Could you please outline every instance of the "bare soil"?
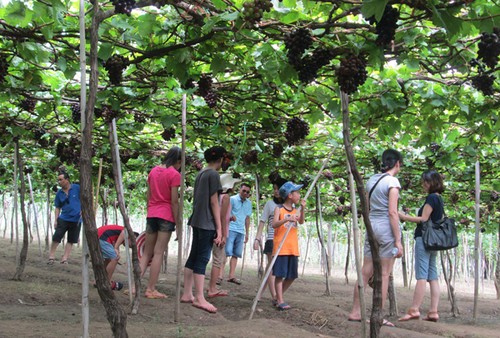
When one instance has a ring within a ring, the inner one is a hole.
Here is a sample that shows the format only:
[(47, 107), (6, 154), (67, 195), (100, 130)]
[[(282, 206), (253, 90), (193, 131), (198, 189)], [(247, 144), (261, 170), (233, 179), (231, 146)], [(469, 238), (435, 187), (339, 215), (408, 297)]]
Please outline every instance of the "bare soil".
[[(212, 300), (219, 311), (215, 314), (209, 314), (188, 304), (181, 304), (180, 322), (174, 322), (175, 292), (175, 258), (171, 257), (166, 274), (161, 274), (158, 286), (159, 290), (169, 295), (169, 299), (157, 300), (141, 298), (139, 314), (127, 316), (127, 330), (130, 337), (344, 337), (361, 337), (361, 323), (346, 321), (351, 304), (353, 283), (346, 285), (343, 278), (331, 278), (331, 296), (325, 296), (325, 280), (321, 275), (308, 274), (296, 280), (284, 296), (293, 309), (281, 312), (272, 307), (268, 291), (264, 293), (252, 320), (248, 320), (255, 295), (260, 284), (255, 269), (248, 268), (243, 275), (243, 284), (239, 285), (223, 282), (222, 288), (231, 291), (228, 297), (218, 297)], [(45, 257), (40, 257), (36, 246), (31, 244), (22, 282), (11, 279), (15, 271), (15, 246), (4, 240), (0, 240), (0, 337), (82, 337), (81, 259), (79, 250), (75, 249), (68, 265), (59, 264), (47, 265)], [(440, 306), (440, 321), (435, 323), (418, 320), (401, 323), (397, 323), (397, 316), (386, 317), (398, 327), (381, 327), (381, 337), (500, 337), (500, 303), (491, 291), (492, 285), (488, 280), (486, 287), (489, 291), (479, 296), (477, 319), (473, 320), (473, 308), (472, 285), (457, 294), (461, 314), (457, 317), (451, 316), (444, 286)], [(90, 307), (90, 337), (112, 337), (111, 329), (106, 319), (106, 314), (95, 289), (90, 287), (89, 301)], [(412, 290), (397, 286), (397, 294), (400, 316), (404, 313), (412, 299)], [(128, 307), (129, 297), (120, 291), (115, 291), (116, 297), (124, 307)], [(116, 280), (126, 281), (126, 267), (121, 265), (115, 274)], [(371, 291), (366, 296), (367, 304), (371, 304)], [(421, 312), (425, 316), (428, 297)]]

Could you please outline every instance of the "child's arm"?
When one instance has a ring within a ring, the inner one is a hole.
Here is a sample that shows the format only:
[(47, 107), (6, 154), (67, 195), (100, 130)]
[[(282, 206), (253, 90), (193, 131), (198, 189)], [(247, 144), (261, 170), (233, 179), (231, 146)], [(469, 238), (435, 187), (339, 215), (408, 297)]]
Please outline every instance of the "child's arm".
[(299, 224), (303, 224), (305, 220), (305, 213), (306, 201), (302, 199), (301, 202), (301, 207), (299, 216), (298, 221)]
[(226, 216), (230, 203), (230, 199), (228, 195), (226, 194), (222, 196), (221, 211), (221, 243), (224, 245), (227, 239), (225, 238), (227, 232), (226, 230), (228, 226)]
[(279, 219), (280, 213), (279, 207), (276, 207), (274, 213), (274, 217), (272, 225), (273, 228), (277, 228), (290, 221), (292, 220), (288, 219)]

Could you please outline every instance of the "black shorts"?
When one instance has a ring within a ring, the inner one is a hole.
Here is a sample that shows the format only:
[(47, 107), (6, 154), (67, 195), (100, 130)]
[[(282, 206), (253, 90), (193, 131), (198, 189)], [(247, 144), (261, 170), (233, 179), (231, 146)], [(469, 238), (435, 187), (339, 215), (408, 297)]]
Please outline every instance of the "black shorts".
[(151, 217), (152, 218), (147, 218), (147, 223), (146, 232), (150, 234), (152, 233), (161, 232), (171, 232), (175, 231), (175, 223), (169, 221), (161, 218)]
[(264, 254), (267, 254), (272, 255), (273, 251), (273, 240), (266, 240), (264, 248)]
[(57, 220), (57, 226), (55, 230), (54, 234), (51, 241), (60, 243), (64, 237), (67, 231), (67, 242), (75, 244), (79, 242), (79, 236), (81, 228), (81, 222), (71, 222), (63, 220), (59, 218)]

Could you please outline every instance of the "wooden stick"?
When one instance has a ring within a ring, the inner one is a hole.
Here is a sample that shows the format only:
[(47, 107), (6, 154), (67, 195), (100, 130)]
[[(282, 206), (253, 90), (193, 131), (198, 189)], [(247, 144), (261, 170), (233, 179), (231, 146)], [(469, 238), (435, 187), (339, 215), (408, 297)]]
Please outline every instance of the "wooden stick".
[[(251, 320), (255, 311), (257, 303), (266, 284), (268, 278), (271, 272), (277, 258), (288, 235), (290, 231), (291, 227), (289, 227), (286, 232), (270, 264), (262, 281), (256, 296), (254, 300), (251, 312), (249, 318)], [(313, 181), (309, 187), (303, 199), (306, 200), (310, 194), (313, 188), (317, 182), (320, 176), (326, 165), (330, 159), (333, 153), (333, 150), (325, 159), (322, 165)]]

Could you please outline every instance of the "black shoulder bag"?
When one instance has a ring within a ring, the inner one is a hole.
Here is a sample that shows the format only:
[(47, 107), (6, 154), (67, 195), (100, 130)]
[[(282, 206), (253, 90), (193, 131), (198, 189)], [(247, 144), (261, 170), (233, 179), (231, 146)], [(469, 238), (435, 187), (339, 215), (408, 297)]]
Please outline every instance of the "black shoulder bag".
[(435, 223), (430, 217), (428, 221), (422, 222), (423, 227), (422, 230), (422, 239), (426, 250), (438, 251), (443, 250), (447, 250), (458, 246), (458, 237), (454, 219), (447, 217), (444, 208), (444, 204), (440, 195), (438, 195), (440, 201), (443, 209), (443, 218)]

